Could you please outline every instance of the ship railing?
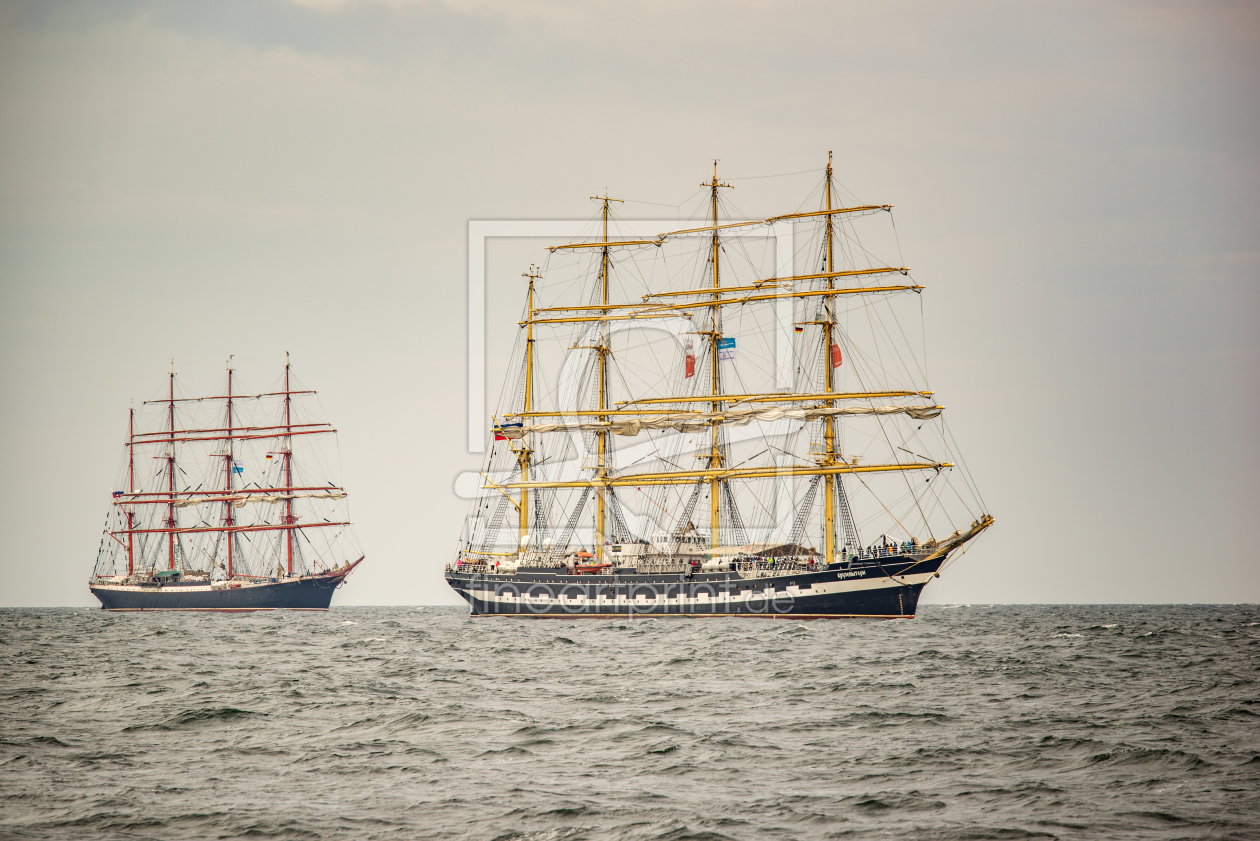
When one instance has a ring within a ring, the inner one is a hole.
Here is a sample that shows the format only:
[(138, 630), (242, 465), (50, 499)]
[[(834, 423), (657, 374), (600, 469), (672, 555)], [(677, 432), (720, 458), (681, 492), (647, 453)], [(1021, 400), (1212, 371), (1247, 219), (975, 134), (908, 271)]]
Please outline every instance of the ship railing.
[[(786, 572), (817, 570), (823, 562), (820, 556), (790, 556), (770, 558), (764, 557), (740, 558), (731, 562), (731, 568), (743, 574), (777, 575)], [(837, 556), (837, 562), (844, 564), (852, 564), (877, 563), (886, 559), (901, 557), (921, 558), (931, 553), (936, 547), (903, 544), (874, 550), (865, 550), (860, 553), (843, 552)]]
[[(444, 566), (446, 571), (466, 574), (489, 575), (510, 575), (518, 571), (519, 567), (525, 567), (529, 569), (544, 569), (569, 572), (570, 568), (565, 562), (550, 562), (542, 560), (521, 564), (515, 564), (497, 567), (483, 562), (469, 561), (448, 563)], [(613, 567), (603, 569), (588, 572), (572, 573), (583, 575), (613, 575)]]
[(745, 578), (776, 576), (792, 572), (807, 572), (819, 569), (816, 559), (787, 557), (789, 558), (758, 558), (746, 560), (738, 560), (732, 563), (733, 570)]
[(938, 548), (937, 544), (929, 547), (923, 544), (899, 544), (894, 546), (884, 547), (877, 547), (873, 550), (867, 549), (857, 553), (845, 553), (844, 557), (850, 560), (867, 560), (906, 556), (926, 555)]

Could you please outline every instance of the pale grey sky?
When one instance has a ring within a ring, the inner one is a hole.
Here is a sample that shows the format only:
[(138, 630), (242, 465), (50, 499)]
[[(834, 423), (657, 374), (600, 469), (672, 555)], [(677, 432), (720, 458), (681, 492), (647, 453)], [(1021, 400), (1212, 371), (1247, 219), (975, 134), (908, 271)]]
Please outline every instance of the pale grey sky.
[[(931, 378), (998, 527), (926, 592), (929, 602), (1260, 601), (1260, 566), (1251, 543), (1260, 510), (1260, 7), (1253, 3), (801, 3), (303, 2), (134, 2), (0, 2), (0, 342), (3, 378), (0, 605), (83, 605), (131, 400), (156, 393), (173, 356), (188, 390), (209, 390), (230, 353), (249, 380), (269, 383), (288, 352), (341, 431), (341, 458), (367, 563), (338, 595), (338, 604), (453, 603), (440, 575), (466, 511), (451, 482), (481, 460), (465, 453), (465, 238), (468, 219), (587, 218), (595, 191), (670, 205), (689, 197), (717, 157), (723, 175), (742, 178), (817, 169), (835, 149), (838, 179), (863, 199), (896, 205), (901, 247), (925, 291)], [(537, 243), (490, 248), (489, 386), (497, 388), (520, 304), (520, 273)], [(754, 216), (796, 208), (809, 179), (740, 180), (731, 201)], [(623, 217), (658, 218), (668, 207), (626, 204)]]

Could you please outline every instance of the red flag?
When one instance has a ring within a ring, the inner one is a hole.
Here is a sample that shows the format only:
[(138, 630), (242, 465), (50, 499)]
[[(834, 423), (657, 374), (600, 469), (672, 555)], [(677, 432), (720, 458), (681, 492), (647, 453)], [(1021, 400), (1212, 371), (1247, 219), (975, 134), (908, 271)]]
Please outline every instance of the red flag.
[(830, 348), (831, 362), (832, 369), (839, 367), (842, 363), (842, 357), (841, 350), (837, 344), (832, 344)]
[(685, 348), (685, 378), (691, 378), (695, 373), (695, 357), (692, 345), (689, 340)]

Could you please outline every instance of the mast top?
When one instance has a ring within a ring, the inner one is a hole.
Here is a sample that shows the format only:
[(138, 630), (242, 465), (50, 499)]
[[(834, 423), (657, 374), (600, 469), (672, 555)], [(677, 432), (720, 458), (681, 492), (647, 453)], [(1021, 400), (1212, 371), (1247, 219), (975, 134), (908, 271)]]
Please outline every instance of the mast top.
[(711, 182), (701, 182), (700, 186), (704, 187), (719, 188), (733, 188), (733, 185), (723, 183), (718, 181), (717, 172), (717, 166), (718, 160), (715, 158), (713, 176)]
[(226, 368), (229, 372), (233, 370), (232, 362), (234, 355), (229, 355), (227, 362)]

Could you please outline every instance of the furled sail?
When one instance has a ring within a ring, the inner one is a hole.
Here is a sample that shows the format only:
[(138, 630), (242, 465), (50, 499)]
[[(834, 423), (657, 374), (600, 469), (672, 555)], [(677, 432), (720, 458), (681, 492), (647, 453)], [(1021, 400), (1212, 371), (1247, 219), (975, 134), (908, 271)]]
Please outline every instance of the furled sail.
[(711, 428), (715, 421), (723, 425), (743, 426), (753, 421), (775, 421), (783, 419), (811, 421), (826, 417), (840, 416), (905, 414), (916, 420), (932, 419), (940, 415), (944, 407), (935, 405), (911, 407), (884, 405), (886, 406), (852, 407), (769, 408), (760, 407), (741, 408), (715, 412), (619, 418), (606, 422), (595, 421), (524, 425), (505, 432), (506, 437), (519, 438), (530, 432), (544, 433), (562, 431), (607, 431), (619, 436), (635, 436), (642, 430), (660, 430), (667, 429), (685, 433), (698, 432)]
[(250, 503), (278, 503), (286, 500), (307, 498), (340, 500), (347, 495), (343, 492), (314, 492), (312, 493), (303, 493), (272, 495), (264, 494), (252, 494), (231, 497), (215, 496), (192, 497), (174, 501), (173, 505), (177, 508), (184, 508), (199, 505), (205, 503), (219, 503), (230, 502), (236, 508), (240, 508)]

